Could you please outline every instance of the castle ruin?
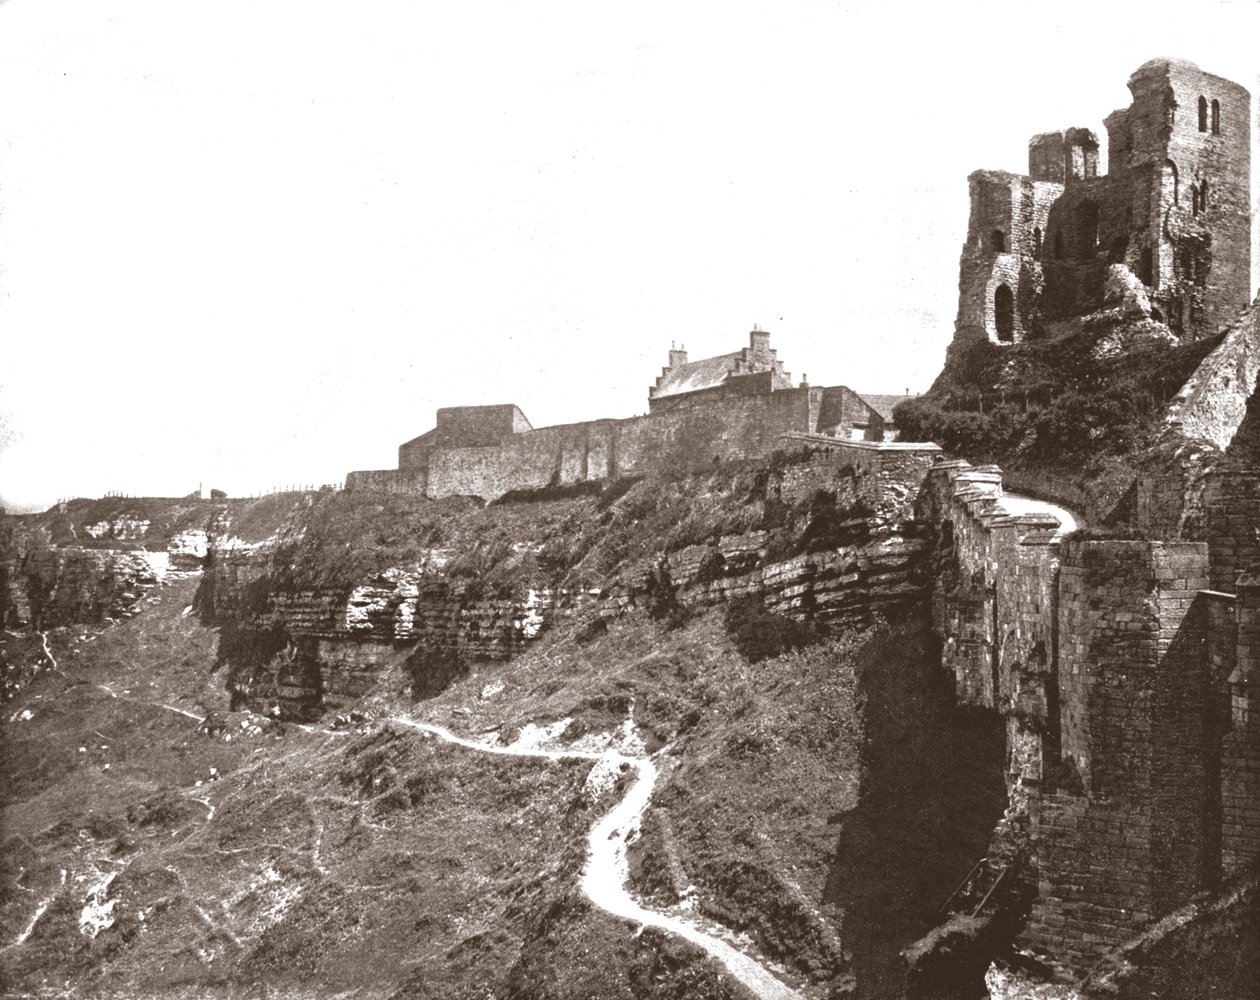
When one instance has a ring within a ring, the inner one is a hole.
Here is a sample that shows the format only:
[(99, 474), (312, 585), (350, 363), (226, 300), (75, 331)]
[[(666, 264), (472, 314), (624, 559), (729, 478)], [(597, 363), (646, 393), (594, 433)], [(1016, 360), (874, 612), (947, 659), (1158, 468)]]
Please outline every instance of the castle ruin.
[(1032, 335), (1039, 325), (1082, 315), (1101, 308), (1110, 267), (1125, 266), (1147, 289), (1153, 319), (1164, 321), (1181, 340), (1192, 340), (1221, 333), (1250, 301), (1250, 96), (1245, 88), (1181, 60), (1157, 59), (1143, 64), (1127, 81), (1134, 102), (1107, 117), (1109, 173), (1100, 173), (1098, 138), (1090, 129), (1074, 128), (1035, 135), (1030, 141), (1028, 175), (980, 169), (969, 177), (971, 209), (966, 243), (962, 252), (956, 343), (985, 338), (996, 344), (1012, 344)]
[[(760, 458), (780, 447), (800, 453), (792, 472), (802, 490), (849, 474), (874, 509), (911, 508), (914, 524), (935, 536), (935, 571), (923, 586), (958, 702), (998, 712), (1006, 721), (1009, 820), (1026, 828), (1033, 900), (1018, 943), (1076, 975), (1145, 934), (1154, 922), (1253, 874), (1260, 857), (1260, 476), (1255, 464), (1255, 395), (1260, 365), (1260, 313), (1245, 312), (1250, 296), (1250, 96), (1244, 88), (1183, 61), (1160, 59), (1143, 64), (1129, 79), (1133, 104), (1108, 116), (1110, 173), (1100, 173), (1099, 140), (1083, 127), (1041, 134), (1030, 140), (1028, 175), (982, 170), (970, 176), (971, 215), (961, 262), (956, 344), (1012, 345), (1103, 308), (1109, 278), (1143, 290), (1143, 311), (1183, 342), (1226, 334), (1182, 389), (1165, 416), (1162, 445), (1202, 463), (1196, 486), (1157, 467), (1134, 482), (1129, 537), (1066, 535), (1053, 515), (1020, 513), (1004, 501), (1001, 470), (942, 458), (935, 444), (889, 443), (889, 408), (842, 386), (794, 385), (764, 331), (753, 329), (745, 349), (693, 362), (677, 347), (649, 392), (645, 416), (534, 429), (515, 405), (441, 408), (434, 429), (400, 446), (398, 470), (350, 473), (346, 487), (496, 498), (508, 492), (660, 472), (701, 471), (723, 461)], [(671, 578), (686, 592), (703, 566), (729, 565), (696, 546), (668, 557)], [(850, 573), (823, 601), (848, 609), (870, 599), (871, 579)], [(1013, 863), (996, 857), (981, 888), (991, 894)], [(759, 587), (787, 578), (781, 567), (757, 565)]]

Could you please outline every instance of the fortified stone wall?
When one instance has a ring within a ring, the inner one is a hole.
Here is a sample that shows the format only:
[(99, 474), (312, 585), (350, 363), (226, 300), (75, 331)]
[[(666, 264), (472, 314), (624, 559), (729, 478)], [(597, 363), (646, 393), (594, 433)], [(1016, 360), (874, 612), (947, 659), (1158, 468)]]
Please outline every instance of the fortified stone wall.
[(427, 489), (428, 471), (423, 467), (418, 469), (400, 469), (355, 471), (348, 473), (344, 488), (351, 491), (413, 494), (424, 494)]
[(474, 495), (490, 501), (512, 490), (525, 490), (651, 473), (699, 471), (719, 462), (761, 457), (771, 452), (780, 433), (809, 427), (811, 389), (797, 389), (725, 400), (720, 407), (693, 407), (622, 420), (605, 420), (539, 429), (505, 438), (498, 446), (439, 449), (431, 453), (426, 493), (431, 496)]
[(1203, 360), (1172, 402), (1165, 418), (1165, 428), (1187, 438), (1207, 440), (1223, 451), (1229, 447), (1246, 413), (1248, 400), (1255, 389), (1260, 368), (1260, 311), (1253, 307), (1248, 309), (1216, 348)]
[(1159, 445), (1146, 456), (1132, 492), (1132, 507), (1119, 516), (1150, 536), (1172, 540), (1215, 537), (1212, 561), (1213, 587), (1225, 590), (1232, 588), (1232, 578), (1250, 559), (1260, 557), (1252, 542), (1250, 527), (1260, 527), (1260, 505), (1255, 504), (1255, 482), (1248, 480), (1246, 468), (1255, 458), (1237, 460), (1238, 438), (1247, 436), (1243, 430), (1250, 400), (1260, 379), (1260, 312), (1253, 305), (1201, 363), (1168, 408)]
[(941, 546), (948, 554), (949, 563), (939, 568), (933, 611), (943, 640), (943, 667), (953, 675), (959, 702), (1015, 713), (1037, 722), (1045, 721), (1047, 675), (1052, 668), (1055, 643), (1058, 518), (1048, 513), (1012, 516), (1002, 504), (1002, 475), (994, 466), (974, 468), (962, 460), (939, 462), (932, 469), (919, 504), (919, 518), (941, 526)]
[(1221, 478), (1213, 497), (1218, 543), (1055, 539), (1053, 518), (1011, 516), (1003, 509), (1000, 471), (951, 461), (938, 463), (927, 476), (917, 509), (917, 520), (936, 529), (933, 613), (942, 641), (942, 667), (952, 673), (959, 702), (997, 709), (1008, 718), (1008, 784), (1028, 815), (1038, 892), (1021, 941), (1078, 971), (1260, 855), (1260, 741), (1251, 695), (1260, 659), (1260, 578), (1228, 576), (1229, 594), (1210, 590), (1209, 558), (1250, 559), (1239, 540), (1254, 524), (1259, 473), (1252, 471)]
[(1206, 491), (1206, 536), (1211, 554), (1211, 589), (1233, 593), (1239, 574), (1260, 562), (1260, 468), (1241, 468), (1226, 467), (1215, 470), (1208, 480)]
[(690, 405), (626, 419), (600, 420), (512, 432), (507, 416), (516, 408), (489, 408), (503, 411), (492, 429), (498, 436), (492, 443), (483, 441), (485, 428), (478, 424), (478, 436), (471, 443), (440, 428), (401, 446), (400, 470), (354, 471), (347, 476), (346, 489), (424, 493), (433, 498), (465, 494), (491, 501), (513, 490), (530, 490), (639, 475), (704, 471), (721, 462), (762, 458), (772, 453), (785, 432), (809, 433), (833, 421), (841, 431), (861, 416), (870, 435), (882, 434), (882, 418), (844, 387), (802, 387), (752, 395), (727, 395), (719, 403)]
[(1260, 712), (1257, 708), (1260, 703), (1260, 572), (1242, 574), (1238, 584), (1236, 617), (1237, 654), (1232, 664), (1227, 660), (1222, 666), (1232, 666), (1227, 678), (1229, 705), (1227, 728), (1222, 743), (1222, 864), (1227, 873), (1240, 871), (1260, 859)]
[(1083, 960), (1100, 955), (1213, 883), (1218, 845), (1216, 747), (1213, 738), (1213, 698), (1205, 656), (1207, 607), (1197, 594), (1207, 586), (1207, 548), (1205, 544), (1131, 541), (1069, 541), (1065, 547), (1060, 583), (1059, 675), (1063, 764), (1056, 786), (1045, 794), (1036, 842), (1042, 885), (1026, 935), (1031, 944)]
[[(995, 342), (1019, 342), (1032, 332), (1037, 314), (1037, 302), (1043, 283), (1041, 259), (1050, 206), (1063, 192), (1062, 184), (1039, 182), (1003, 171), (980, 170), (969, 176), (971, 207), (967, 238), (960, 261), (960, 292), (957, 325), (957, 339), (989, 339)], [(1001, 296), (1010, 293), (1004, 306)]]

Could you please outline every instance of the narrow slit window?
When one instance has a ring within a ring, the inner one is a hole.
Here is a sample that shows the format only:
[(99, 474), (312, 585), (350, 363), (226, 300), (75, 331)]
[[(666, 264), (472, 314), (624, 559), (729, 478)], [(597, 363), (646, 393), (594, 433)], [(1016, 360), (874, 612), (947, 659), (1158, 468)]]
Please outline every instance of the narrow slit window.
[(1198, 102), (1198, 131), (1203, 132), (1208, 132), (1208, 103), (1205, 97), (1200, 96)]
[(1214, 99), (1211, 103), (1211, 129), (1213, 135), (1221, 135), (1221, 124), (1220, 105), (1219, 100)]

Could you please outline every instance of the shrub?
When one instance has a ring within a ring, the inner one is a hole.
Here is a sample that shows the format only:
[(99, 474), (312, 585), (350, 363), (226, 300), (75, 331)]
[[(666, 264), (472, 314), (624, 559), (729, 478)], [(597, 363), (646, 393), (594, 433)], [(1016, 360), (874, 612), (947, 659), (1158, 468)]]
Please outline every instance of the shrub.
[(760, 597), (746, 597), (735, 601), (727, 606), (724, 616), (725, 628), (739, 652), (750, 662), (757, 662), (818, 641), (821, 637), (817, 628), (808, 622), (799, 622), (789, 617), (768, 610)]

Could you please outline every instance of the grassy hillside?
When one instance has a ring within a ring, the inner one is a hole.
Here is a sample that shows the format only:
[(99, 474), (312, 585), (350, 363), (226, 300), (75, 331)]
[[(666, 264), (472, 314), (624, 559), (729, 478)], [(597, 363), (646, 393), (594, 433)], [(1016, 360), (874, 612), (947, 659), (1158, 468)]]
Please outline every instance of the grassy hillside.
[[(57, 666), (42, 673), (9, 708), (4, 724), (3, 894), (0, 903), (6, 996), (235, 996), (262, 983), (281, 997), (352, 991), (358, 996), (445, 997), (500, 995), (568, 997), (581, 981), (607, 983), (600, 996), (738, 996), (727, 977), (680, 943), (634, 938), (631, 928), (593, 913), (575, 890), (587, 830), (618, 790), (588, 782), (589, 763), (524, 761), (489, 757), (439, 743), (382, 719), (341, 728), (291, 726), (227, 710), (213, 675), (214, 636), (186, 614), (193, 584), (185, 579), (164, 589), (160, 600), (136, 619), (81, 640), (82, 632), (54, 635)], [(181, 713), (211, 714), (209, 726)]]
[[(922, 608), (907, 607), (902, 621), (828, 631), (772, 614), (753, 597), (702, 613), (651, 600), (613, 619), (589, 609), (559, 619), (510, 662), (475, 663), (436, 696), (404, 699), (406, 647), (357, 704), (304, 726), (228, 709), (221, 638), (193, 610), (195, 579), (169, 579), (136, 617), (108, 629), (52, 629), (52, 658), (6, 708), (3, 929), (3, 972), (15, 995), (88, 996), (319, 995), (482, 998), (737, 998), (742, 989), (724, 969), (679, 939), (595, 911), (578, 889), (589, 829), (623, 793), (626, 777), (580, 761), (507, 760), (440, 743), (396, 721), (401, 715), (436, 722), (467, 736), (509, 744), (548, 732), (557, 747), (603, 746), (612, 735), (626, 752), (654, 758), (660, 777), (630, 858), (632, 891), (652, 908), (685, 915), (755, 956), (814, 999), (852, 990), (875, 997), (896, 950), (930, 925), (941, 884), (957, 879), (982, 849), (1000, 779), (1000, 750), (966, 726), (954, 732)], [(307, 586), (348, 587), (390, 566), (431, 564), (476, 586), (603, 587), (652, 577), (662, 553), (759, 529), (775, 559), (870, 539), (862, 508), (826, 491), (784, 499), (773, 486), (786, 461), (765, 466), (727, 467), (702, 476), (480, 502), (330, 493), (261, 498), (222, 512), (215, 530), (248, 543), (270, 542), (261, 591), (280, 594)], [(916, 732), (929, 733), (944, 768), (959, 766), (953, 784), (931, 767), (905, 785), (932, 808), (956, 792), (963, 808), (908, 839), (900, 827), (923, 822), (882, 760), (909, 773), (924, 745), (906, 741)]]
[(1154, 443), (1168, 403), (1220, 338), (1179, 345), (1143, 333), (1144, 320), (1100, 325), (1078, 320), (1057, 336), (1032, 339), (1010, 347), (982, 341), (955, 347), (931, 391), (898, 407), (896, 417), (903, 440), (934, 440), (951, 453), (977, 463), (999, 463), (1010, 489), (1027, 489), (1084, 513), (1089, 521), (1101, 521), (1113, 508), (1133, 478), (1141, 454)]

